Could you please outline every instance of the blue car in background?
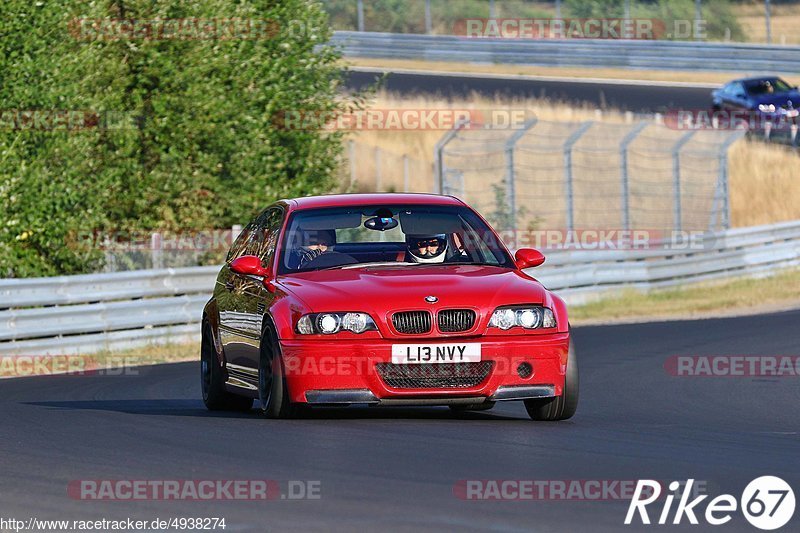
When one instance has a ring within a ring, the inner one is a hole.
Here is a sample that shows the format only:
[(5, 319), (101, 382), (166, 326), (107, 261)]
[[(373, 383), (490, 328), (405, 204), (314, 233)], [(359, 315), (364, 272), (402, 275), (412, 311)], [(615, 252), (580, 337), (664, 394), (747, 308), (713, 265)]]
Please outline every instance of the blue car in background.
[(781, 130), (788, 129), (797, 124), (797, 118), (800, 113), (800, 93), (797, 86), (792, 86), (781, 78), (772, 76), (762, 77), (744, 78), (731, 81), (719, 89), (712, 91), (712, 106), (714, 111), (726, 111), (750, 117), (752, 127), (758, 130), (771, 129), (775, 128)]

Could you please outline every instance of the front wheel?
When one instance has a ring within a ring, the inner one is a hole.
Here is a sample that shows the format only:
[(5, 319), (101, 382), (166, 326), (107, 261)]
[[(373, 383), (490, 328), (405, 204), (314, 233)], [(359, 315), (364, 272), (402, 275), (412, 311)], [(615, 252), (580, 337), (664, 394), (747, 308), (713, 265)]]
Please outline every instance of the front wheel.
[(578, 363), (572, 339), (570, 337), (570, 342), (563, 394), (557, 397), (551, 398), (524, 400), (525, 407), (531, 419), (539, 421), (556, 421), (570, 419), (576, 411), (579, 397), (579, 380)]
[(246, 411), (252, 408), (253, 399), (232, 394), (225, 390), (223, 373), (219, 363), (211, 332), (211, 326), (205, 321), (202, 328), (201, 353), (201, 382), (202, 396), (204, 403), (209, 410), (227, 410)]
[(258, 389), (260, 409), (264, 417), (277, 419), (297, 417), (300, 413), (300, 407), (290, 401), (290, 397), (286, 381), (284, 369), (282, 362), (279, 343), (271, 328), (266, 328), (262, 340), (261, 353), (259, 367)]

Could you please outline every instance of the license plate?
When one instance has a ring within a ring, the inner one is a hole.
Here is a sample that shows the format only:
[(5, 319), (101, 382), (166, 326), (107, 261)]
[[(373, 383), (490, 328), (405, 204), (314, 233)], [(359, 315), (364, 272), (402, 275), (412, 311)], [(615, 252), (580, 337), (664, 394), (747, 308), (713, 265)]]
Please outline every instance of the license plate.
[(392, 349), (392, 363), (399, 364), (456, 363), (481, 362), (481, 343), (453, 344), (393, 344)]

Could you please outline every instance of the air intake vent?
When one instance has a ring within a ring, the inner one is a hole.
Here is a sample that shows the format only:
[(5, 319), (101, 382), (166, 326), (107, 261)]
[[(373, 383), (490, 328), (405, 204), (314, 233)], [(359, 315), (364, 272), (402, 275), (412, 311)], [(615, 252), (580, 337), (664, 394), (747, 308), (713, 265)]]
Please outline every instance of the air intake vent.
[(451, 309), (449, 310), (443, 310), (438, 313), (438, 329), (442, 332), (462, 332), (470, 330), (474, 326), (476, 318), (475, 311), (468, 309)]
[(421, 334), (431, 332), (431, 314), (426, 311), (409, 311), (407, 312), (398, 312), (392, 315), (392, 322), (395, 329), (402, 334)]
[(409, 365), (388, 363), (378, 363), (376, 367), (380, 376), (387, 385), (394, 388), (403, 389), (444, 388), (465, 388), (477, 386), (487, 378), (493, 366), (493, 361), (480, 361), (482, 362), (464, 363), (414, 364)]

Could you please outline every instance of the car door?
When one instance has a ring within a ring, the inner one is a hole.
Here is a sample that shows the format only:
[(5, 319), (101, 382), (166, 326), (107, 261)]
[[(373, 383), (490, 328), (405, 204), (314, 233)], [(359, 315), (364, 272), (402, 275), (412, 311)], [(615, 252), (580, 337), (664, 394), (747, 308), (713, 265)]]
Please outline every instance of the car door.
[[(239, 331), (241, 338), (241, 364), (252, 370), (257, 371), (260, 357), (260, 344), (263, 327), (263, 317), (274, 301), (275, 295), (266, 288), (262, 278), (254, 276), (242, 276), (234, 274), (239, 279), (240, 289), (238, 296), (238, 307), (240, 311)], [(284, 218), (284, 211), (282, 207), (276, 206), (267, 209), (257, 220), (254, 237), (249, 241), (245, 251), (245, 255), (253, 255), (259, 257), (264, 267), (271, 269), (277, 245), (277, 241)]]
[(235, 241), (221, 270), (216, 283), (214, 293), (219, 315), (219, 333), (225, 356), (228, 369), (235, 368), (242, 365), (246, 357), (246, 343), (242, 335), (243, 308), (241, 294), (243, 287), (242, 279), (231, 270), (230, 265), (232, 261), (245, 254), (252, 240), (256, 238), (256, 221), (252, 221), (245, 228)]
[(723, 108), (732, 111), (739, 111), (749, 109), (747, 96), (743, 83), (737, 82), (730, 85), (723, 95)]

